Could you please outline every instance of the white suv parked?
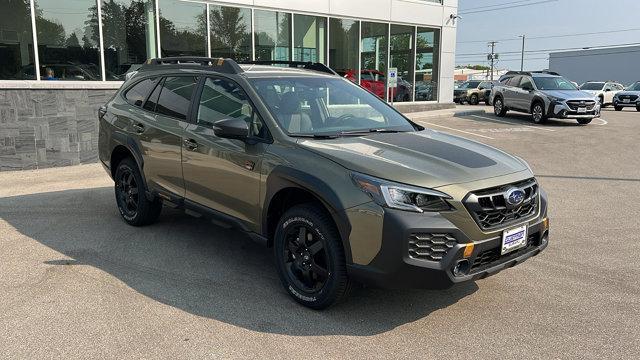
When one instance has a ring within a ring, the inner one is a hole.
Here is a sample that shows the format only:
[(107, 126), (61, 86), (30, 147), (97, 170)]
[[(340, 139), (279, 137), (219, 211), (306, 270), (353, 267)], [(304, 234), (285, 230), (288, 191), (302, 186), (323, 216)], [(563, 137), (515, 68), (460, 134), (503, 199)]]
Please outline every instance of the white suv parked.
[(613, 104), (613, 99), (616, 93), (624, 90), (624, 86), (618, 83), (610, 81), (606, 82), (599, 82), (591, 81), (585, 83), (580, 86), (580, 90), (592, 94), (600, 99), (601, 107), (605, 107), (608, 105)]

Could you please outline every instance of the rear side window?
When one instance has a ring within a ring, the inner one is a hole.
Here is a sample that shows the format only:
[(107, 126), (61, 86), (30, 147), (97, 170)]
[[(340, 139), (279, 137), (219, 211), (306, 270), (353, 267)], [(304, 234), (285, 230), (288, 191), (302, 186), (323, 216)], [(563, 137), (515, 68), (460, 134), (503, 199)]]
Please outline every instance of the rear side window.
[(153, 91), (147, 100), (143, 107), (146, 111), (147, 110), (154, 112), (155, 111), (158, 100), (160, 93), (164, 80), (165, 79), (161, 79), (158, 83)]
[(156, 108), (156, 113), (173, 117), (182, 120), (186, 120), (188, 111), (193, 93), (197, 83), (197, 78), (184, 76), (185, 77), (167, 77), (165, 80), (161, 90)]
[(139, 82), (128, 90), (125, 94), (126, 99), (130, 104), (141, 107), (146, 97), (153, 87), (155, 83), (155, 79), (146, 79)]
[(518, 87), (521, 79), (522, 79), (522, 76), (516, 76), (508, 80), (507, 85), (509, 86)]

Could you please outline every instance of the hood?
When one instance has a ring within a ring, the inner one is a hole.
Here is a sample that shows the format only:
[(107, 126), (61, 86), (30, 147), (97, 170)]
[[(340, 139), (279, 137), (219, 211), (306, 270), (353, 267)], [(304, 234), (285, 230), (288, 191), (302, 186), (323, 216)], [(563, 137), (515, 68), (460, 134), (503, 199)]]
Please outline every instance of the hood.
[(626, 91), (621, 91), (615, 94), (618, 96), (625, 96), (629, 95), (634, 96), (632, 95), (639, 96), (640, 96), (640, 91), (628, 91), (624, 90)]
[(377, 134), (360, 137), (346, 137), (328, 140), (299, 140), (299, 146), (332, 160), (350, 170), (388, 180), (411, 185), (431, 188), (480, 180), (527, 170), (527, 166), (517, 158), (492, 147), (466, 139), (429, 130), (417, 132)]
[(589, 92), (580, 90), (544, 90), (543, 92), (544, 94), (564, 99), (569, 100), (594, 100), (595, 95)]

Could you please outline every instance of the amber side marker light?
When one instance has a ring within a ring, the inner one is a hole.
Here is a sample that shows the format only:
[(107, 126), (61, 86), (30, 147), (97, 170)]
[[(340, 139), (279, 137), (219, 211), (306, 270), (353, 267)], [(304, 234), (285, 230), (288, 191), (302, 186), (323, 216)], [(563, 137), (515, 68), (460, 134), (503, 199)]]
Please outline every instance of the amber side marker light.
[(472, 255), (474, 248), (474, 243), (468, 243), (470, 244), (466, 244), (466, 246), (463, 255), (464, 258), (468, 258)]
[(543, 228), (545, 231), (549, 229), (549, 218), (544, 218), (542, 221)]

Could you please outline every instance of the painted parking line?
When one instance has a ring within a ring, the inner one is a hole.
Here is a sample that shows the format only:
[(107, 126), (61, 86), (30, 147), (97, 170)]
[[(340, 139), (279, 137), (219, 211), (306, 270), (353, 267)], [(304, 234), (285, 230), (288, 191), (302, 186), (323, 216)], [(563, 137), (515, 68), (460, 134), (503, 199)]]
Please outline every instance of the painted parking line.
[(483, 138), (494, 140), (494, 138), (487, 136), (466, 131), (448, 127), (432, 123), (426, 122), (422, 122), (425, 124), (438, 127), (452, 131), (454, 131)]
[(500, 123), (512, 125), (520, 125), (520, 126), (534, 129), (538, 130), (542, 130), (551, 132), (555, 132), (556, 130), (540, 127), (521, 124), (518, 124), (518, 123), (501, 120), (496, 119), (488, 117), (476, 115), (469, 115), (472, 117), (484, 119), (495, 122)]
[(597, 120), (601, 122), (600, 124), (593, 124), (596, 125), (603, 126), (609, 124), (607, 123), (609, 122), (604, 119), (600, 118), (596, 118), (593, 120)]

